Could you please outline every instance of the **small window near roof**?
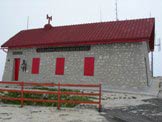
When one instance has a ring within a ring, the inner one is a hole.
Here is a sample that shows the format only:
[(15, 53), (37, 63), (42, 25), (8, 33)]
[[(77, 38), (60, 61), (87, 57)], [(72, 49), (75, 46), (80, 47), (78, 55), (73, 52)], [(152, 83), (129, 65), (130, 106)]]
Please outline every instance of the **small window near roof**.
[(56, 58), (56, 63), (55, 74), (58, 75), (64, 75), (64, 68), (65, 62), (65, 58)]
[(94, 76), (94, 57), (85, 57), (84, 62), (84, 76)]
[(40, 58), (33, 58), (32, 63), (32, 74), (39, 74), (39, 70), (40, 62)]
[(13, 55), (22, 55), (24, 53), (21, 51), (15, 51), (14, 50)]

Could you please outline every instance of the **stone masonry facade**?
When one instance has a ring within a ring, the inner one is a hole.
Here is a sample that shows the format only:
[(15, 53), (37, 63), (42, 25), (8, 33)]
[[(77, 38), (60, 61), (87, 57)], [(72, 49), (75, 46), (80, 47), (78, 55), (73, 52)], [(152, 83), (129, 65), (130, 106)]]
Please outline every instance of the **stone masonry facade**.
[[(14, 63), (14, 58), (21, 58), (20, 64), (22, 64), (22, 60), (26, 60), (27, 64), (27, 71), (23, 73), (20, 67), (19, 72), (19, 81), (23, 81), (46, 82), (51, 82), (55, 83), (59, 82), (66, 83), (97, 83), (101, 82), (104, 89), (112, 88), (116, 89), (135, 88), (148, 87), (151, 82), (151, 76), (149, 64), (148, 51), (148, 46), (147, 42), (139, 42), (135, 43), (120, 43), (97, 45), (91, 45), (90, 51), (70, 51), (41, 53), (37, 53), (35, 48), (10, 49), (9, 49), (6, 60), (5, 68), (3, 76), (3, 81), (13, 81)], [(95, 57), (94, 72), (94, 76), (84, 76), (84, 57)], [(64, 75), (55, 75), (55, 70), (56, 58), (63, 57), (65, 58), (65, 68)], [(31, 74), (32, 64), (32, 58), (40, 58), (40, 65), (39, 74)], [(13, 55), (13, 51), (22, 51), (23, 55)]]

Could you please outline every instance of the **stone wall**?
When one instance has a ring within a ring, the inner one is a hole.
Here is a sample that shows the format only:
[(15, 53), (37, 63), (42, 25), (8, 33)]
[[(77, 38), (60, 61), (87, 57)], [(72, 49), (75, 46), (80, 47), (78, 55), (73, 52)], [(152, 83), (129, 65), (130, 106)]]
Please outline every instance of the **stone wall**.
[[(9, 49), (6, 60), (5, 69), (3, 77), (3, 81), (13, 81), (13, 70), (14, 58), (21, 58), (21, 64), (23, 59), (25, 59), (27, 63), (27, 72), (23, 72), (20, 68), (19, 75), (19, 81), (25, 81), (48, 82), (52, 82), (56, 83), (59, 81), (65, 83), (95, 83), (102, 82), (104, 89), (112, 88), (115, 89), (121, 89), (141, 87), (146, 87), (151, 83), (150, 72), (147, 44), (146, 42), (140, 42), (138, 43), (118, 43), (103, 45), (96, 45), (92, 46), (90, 51), (57, 52), (41, 53), (37, 53), (35, 48), (29, 49)], [(95, 69), (94, 76), (84, 76), (84, 57), (95, 57)], [(57, 57), (65, 57), (65, 71), (64, 75), (55, 75), (55, 63)], [(40, 62), (40, 70), (39, 74), (32, 74), (31, 72), (32, 62), (32, 58), (37, 58), (35, 57), (40, 57), (41, 61)], [(22, 51), (24, 55), (13, 55), (13, 51)]]

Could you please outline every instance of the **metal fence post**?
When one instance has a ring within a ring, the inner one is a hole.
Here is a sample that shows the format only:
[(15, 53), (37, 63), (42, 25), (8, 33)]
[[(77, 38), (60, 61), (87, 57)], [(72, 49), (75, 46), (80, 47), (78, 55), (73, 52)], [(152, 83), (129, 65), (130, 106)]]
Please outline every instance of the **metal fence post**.
[(58, 82), (58, 100), (57, 109), (60, 110), (60, 95), (61, 97), (60, 90), (60, 82)]
[(101, 101), (101, 95), (102, 97), (101, 91), (102, 93), (101, 82), (99, 85), (99, 111), (100, 113), (102, 108)]
[(23, 92), (24, 88), (24, 82), (21, 82), (21, 107), (23, 107), (24, 103), (24, 90)]

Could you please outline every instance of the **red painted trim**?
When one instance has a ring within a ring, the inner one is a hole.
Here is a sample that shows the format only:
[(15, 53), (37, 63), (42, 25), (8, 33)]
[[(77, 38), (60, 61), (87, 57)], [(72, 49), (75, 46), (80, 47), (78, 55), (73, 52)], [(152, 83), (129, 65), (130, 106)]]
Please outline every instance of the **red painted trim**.
[(84, 76), (94, 76), (94, 57), (85, 57), (84, 62)]
[(40, 62), (40, 58), (33, 58), (32, 63), (32, 74), (39, 74), (39, 70)]
[(56, 58), (56, 63), (55, 74), (58, 75), (64, 75), (64, 68), (65, 62), (65, 58)]
[(15, 58), (14, 63), (14, 80), (17, 81), (18, 81), (19, 77), (19, 73), (20, 63), (20, 58)]

